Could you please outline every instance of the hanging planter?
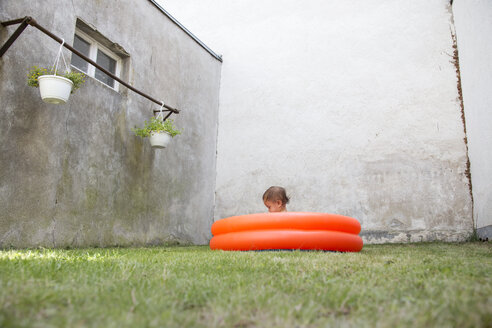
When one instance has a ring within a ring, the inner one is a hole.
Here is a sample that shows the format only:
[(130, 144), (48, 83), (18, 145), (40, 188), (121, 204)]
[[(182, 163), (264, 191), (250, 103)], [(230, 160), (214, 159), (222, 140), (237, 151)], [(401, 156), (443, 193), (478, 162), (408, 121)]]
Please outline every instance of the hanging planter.
[(149, 137), (150, 144), (154, 148), (163, 148), (167, 147), (173, 137), (183, 132), (179, 130), (174, 126), (174, 121), (169, 119), (167, 120), (163, 120), (162, 111), (162, 105), (161, 110), (157, 117), (153, 117), (148, 121), (144, 121), (144, 128), (136, 128), (132, 129), (136, 136), (139, 136), (143, 138)]
[[(70, 95), (72, 93), (76, 90), (85, 82), (84, 79), (85, 75), (81, 73), (72, 72), (66, 63), (62, 53), (63, 41), (60, 47), (59, 51), (52, 69), (49, 70), (45, 68), (34, 66), (29, 70), (27, 84), (32, 87), (39, 87), (41, 97), (45, 102), (53, 104), (63, 104), (67, 102)], [(60, 57), (62, 57), (66, 70), (62, 75), (57, 70)]]
[(171, 134), (167, 132), (151, 132), (149, 138), (150, 143), (152, 147), (157, 148), (165, 148), (170, 142), (172, 138)]
[(72, 90), (74, 83), (67, 78), (61, 76), (53, 75), (44, 75), (38, 77), (39, 88), (41, 97), (45, 102), (55, 104), (63, 104), (67, 102)]

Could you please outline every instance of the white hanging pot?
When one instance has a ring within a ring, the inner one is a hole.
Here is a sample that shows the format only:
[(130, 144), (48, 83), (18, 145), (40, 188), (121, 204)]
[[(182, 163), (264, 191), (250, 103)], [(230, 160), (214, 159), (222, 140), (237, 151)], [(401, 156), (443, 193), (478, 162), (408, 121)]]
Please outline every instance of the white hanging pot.
[(165, 148), (170, 142), (172, 138), (170, 134), (166, 132), (161, 131), (159, 132), (151, 132), (151, 134), (149, 138), (151, 146), (155, 148)]
[(70, 95), (72, 89), (73, 83), (72, 81), (64, 77), (53, 75), (43, 75), (38, 77), (40, 93), (42, 98), (44, 102), (54, 104), (62, 104), (66, 103)]

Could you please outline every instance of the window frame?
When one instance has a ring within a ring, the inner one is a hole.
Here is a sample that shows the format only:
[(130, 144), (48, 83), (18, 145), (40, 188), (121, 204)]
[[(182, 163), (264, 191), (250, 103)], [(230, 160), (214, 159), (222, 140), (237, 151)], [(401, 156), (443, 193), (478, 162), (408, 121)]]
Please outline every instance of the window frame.
[[(88, 43), (89, 43), (89, 54), (86, 56), (95, 62), (97, 62), (97, 55), (99, 50), (112, 59), (116, 61), (115, 67), (115, 71), (114, 75), (120, 78), (121, 77), (122, 63), (122, 58), (117, 55), (92, 37), (78, 28), (76, 28), (75, 33), (77, 36)], [(114, 86), (111, 86), (100, 80), (95, 77), (96, 67), (88, 62), (87, 72), (85, 72), (70, 63), (70, 66), (78, 71), (83, 73), (115, 91), (119, 91), (119, 87), (120, 83), (116, 80), (114, 80)]]

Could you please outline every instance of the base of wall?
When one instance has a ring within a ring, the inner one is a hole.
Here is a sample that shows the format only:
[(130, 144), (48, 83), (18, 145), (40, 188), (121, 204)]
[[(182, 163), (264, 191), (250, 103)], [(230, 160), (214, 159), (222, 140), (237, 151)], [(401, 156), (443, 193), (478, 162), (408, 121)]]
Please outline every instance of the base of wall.
[(477, 229), (477, 235), (480, 240), (492, 240), (492, 225), (487, 225), (489, 226), (482, 227)]
[(447, 230), (434, 231), (424, 230), (402, 231), (391, 231), (371, 230), (369, 231), (362, 231), (360, 234), (363, 240), (364, 244), (402, 243), (427, 242), (441, 241), (448, 242), (463, 242), (469, 240), (473, 233), (473, 231), (463, 231)]

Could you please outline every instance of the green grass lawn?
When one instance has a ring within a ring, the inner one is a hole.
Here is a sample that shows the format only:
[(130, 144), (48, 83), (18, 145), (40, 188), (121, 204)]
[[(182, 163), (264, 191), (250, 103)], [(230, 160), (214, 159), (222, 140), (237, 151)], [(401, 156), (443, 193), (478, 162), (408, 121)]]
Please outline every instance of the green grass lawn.
[(295, 327), (345, 326), (356, 327), (492, 327), (492, 243), (475, 243), (455, 244), (433, 243), (398, 245), (366, 245), (360, 253), (305, 252), (234, 252), (210, 251), (207, 247), (127, 248), (61, 250), (44, 249), (0, 251), (0, 327)]

